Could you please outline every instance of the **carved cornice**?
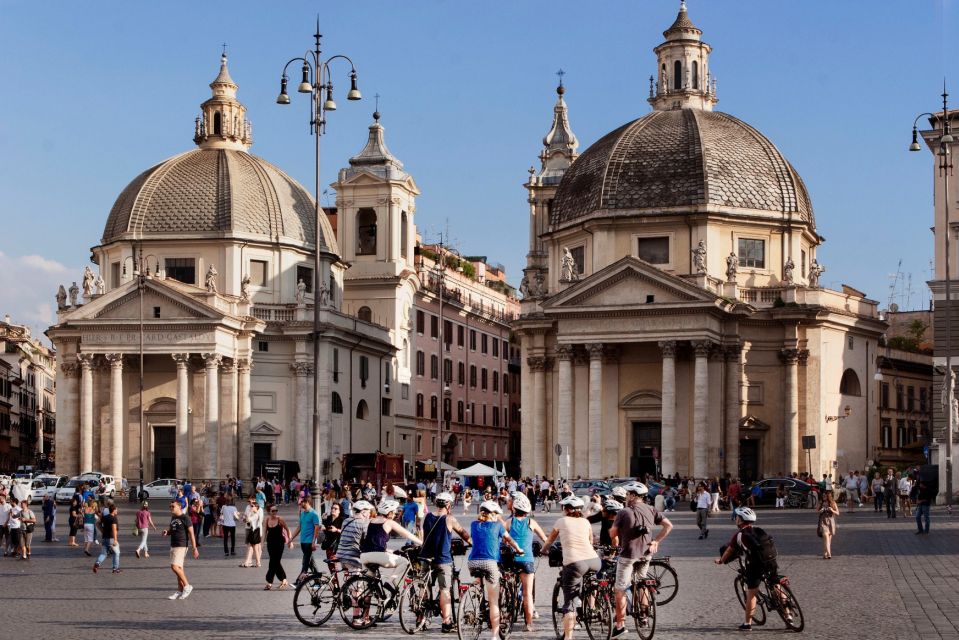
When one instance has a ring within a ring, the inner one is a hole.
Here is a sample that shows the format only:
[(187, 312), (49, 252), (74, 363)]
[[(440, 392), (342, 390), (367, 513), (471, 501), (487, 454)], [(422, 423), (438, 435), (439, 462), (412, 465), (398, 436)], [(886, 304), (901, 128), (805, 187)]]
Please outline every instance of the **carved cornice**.
[(800, 365), (806, 366), (809, 355), (809, 349), (799, 349), (797, 355)]
[(177, 364), (177, 368), (187, 368), (189, 363), (190, 357), (190, 353), (174, 353), (170, 355)]
[(726, 345), (723, 350), (726, 360), (732, 362), (737, 362), (741, 359), (742, 351), (742, 344), (735, 344), (733, 345)]
[(220, 365), (221, 372), (228, 375), (235, 373), (237, 369), (236, 361), (232, 359), (228, 359)]
[(573, 355), (573, 361), (574, 365), (585, 365), (589, 363), (589, 353), (583, 348), (574, 348)]
[(676, 341), (669, 340), (671, 341), (659, 341), (658, 345), (662, 352), (662, 356), (668, 358), (675, 358), (677, 345)]

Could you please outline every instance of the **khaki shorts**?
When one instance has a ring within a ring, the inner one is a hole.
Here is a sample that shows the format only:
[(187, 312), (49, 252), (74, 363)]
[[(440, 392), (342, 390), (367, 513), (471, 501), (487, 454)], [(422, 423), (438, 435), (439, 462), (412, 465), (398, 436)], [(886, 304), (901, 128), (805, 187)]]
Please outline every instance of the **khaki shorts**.
[(634, 572), (641, 579), (645, 579), (647, 576), (650, 558), (636, 559), (619, 557), (617, 561), (616, 576), (614, 584), (614, 589), (621, 591), (628, 591), (631, 587), (633, 580)]
[(171, 547), (170, 552), (170, 557), (171, 565), (176, 566), (183, 567), (187, 551), (187, 547)]

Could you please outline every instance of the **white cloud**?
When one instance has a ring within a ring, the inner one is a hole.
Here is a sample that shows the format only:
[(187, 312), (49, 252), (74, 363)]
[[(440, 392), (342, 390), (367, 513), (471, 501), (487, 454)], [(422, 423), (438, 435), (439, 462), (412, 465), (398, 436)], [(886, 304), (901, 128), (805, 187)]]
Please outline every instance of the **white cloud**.
[(55, 296), (60, 283), (67, 289), (74, 280), (81, 280), (83, 267), (68, 267), (57, 261), (38, 255), (12, 256), (0, 251), (0, 318), (4, 314), (9, 314), (14, 323), (28, 326), (35, 335), (40, 336), (56, 320), (56, 303)]

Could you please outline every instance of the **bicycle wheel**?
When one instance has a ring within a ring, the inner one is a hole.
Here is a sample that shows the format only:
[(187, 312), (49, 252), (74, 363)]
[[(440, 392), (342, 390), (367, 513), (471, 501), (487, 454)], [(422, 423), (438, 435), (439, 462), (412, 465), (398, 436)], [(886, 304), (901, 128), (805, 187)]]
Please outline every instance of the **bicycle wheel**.
[(579, 617), (582, 621), (591, 640), (610, 640), (613, 626), (613, 614), (608, 592), (599, 590), (596, 585), (584, 585), (582, 592), (581, 613)]
[[(640, 640), (651, 640), (654, 636), (656, 624), (656, 610), (657, 604), (655, 594), (646, 589), (641, 582), (634, 582), (633, 587), (633, 615), (634, 625)], [(643, 596), (645, 596), (646, 604), (643, 604)]]
[(343, 618), (347, 625), (354, 629), (365, 629), (371, 627), (381, 617), (386, 598), (377, 579), (364, 575), (358, 575), (350, 578), (344, 585), (342, 590), (341, 613)]
[(775, 592), (770, 593), (770, 597), (776, 606), (777, 611), (785, 623), (787, 628), (796, 632), (801, 632), (804, 628), (804, 619), (802, 611), (798, 601), (788, 586), (779, 583), (778, 587), (782, 595), (778, 598)]
[(515, 583), (509, 578), (501, 581), (499, 596), (500, 622), (499, 626), (500, 630), (499, 636), (501, 640), (507, 640), (511, 634), (512, 628), (517, 616), (517, 596)]
[(657, 587), (656, 602), (657, 606), (662, 606), (667, 604), (673, 600), (677, 594), (679, 585), (678, 576), (674, 568), (667, 562), (660, 560), (652, 560), (649, 567), (648, 576), (657, 580)]
[(562, 596), (562, 591), (560, 582), (557, 579), (552, 596), (552, 618), (555, 635), (556, 638), (563, 638), (563, 626), (562, 622), (563, 614), (560, 608), (560, 600)]
[(457, 631), (459, 640), (477, 640), (488, 625), (487, 614), (489, 608), (484, 606), (485, 598), (482, 587), (478, 582), (471, 585), (462, 593), (457, 614)]
[(336, 598), (333, 590), (331, 577), (320, 574), (311, 574), (299, 583), (294, 592), (294, 612), (297, 619), (306, 626), (317, 627), (329, 620), (337, 605)]
[(430, 598), (429, 587), (425, 581), (418, 579), (407, 585), (400, 596), (399, 607), (399, 619), (401, 627), (406, 633), (412, 635), (423, 630), (426, 626), (429, 618), (427, 604)]
[[(752, 618), (752, 624), (759, 626), (765, 625), (767, 619), (762, 597), (757, 593), (756, 603)], [(738, 576), (734, 581), (734, 589), (742, 609), (745, 611), (746, 605), (746, 590), (745, 583), (742, 576)]]
[(381, 586), (383, 590), (385, 598), (382, 610), (378, 619), (379, 622), (386, 622), (397, 611), (399, 604), (399, 596), (397, 588), (393, 584), (386, 582), (380, 582)]

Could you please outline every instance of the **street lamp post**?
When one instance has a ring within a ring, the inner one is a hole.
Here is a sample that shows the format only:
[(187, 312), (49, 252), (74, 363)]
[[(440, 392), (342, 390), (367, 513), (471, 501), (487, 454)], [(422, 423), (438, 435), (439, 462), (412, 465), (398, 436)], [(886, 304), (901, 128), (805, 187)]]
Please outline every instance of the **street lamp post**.
[(351, 86), (346, 98), (351, 101), (360, 100), (362, 96), (357, 87), (357, 76), (355, 66), (350, 58), (344, 55), (334, 55), (324, 60), (321, 51), (321, 35), (319, 31), (319, 19), (317, 16), (314, 50), (287, 61), (281, 76), (281, 89), (276, 101), (280, 105), (290, 105), (290, 98), (287, 92), (287, 70), (293, 62), (302, 62), (302, 78), (296, 91), (310, 95), (310, 129), (315, 141), (315, 234), (313, 293), (314, 299), (312, 336), (314, 377), (312, 423), (313, 437), (311, 453), (314, 479), (319, 477), (320, 442), (320, 418), (318, 408), (320, 367), (319, 369), (320, 351), (319, 337), (320, 331), (320, 294), (323, 278), (320, 259), (322, 238), (320, 221), (322, 213), (320, 203), (321, 136), (325, 131), (326, 113), (337, 108), (333, 96), (330, 63), (339, 59), (348, 62), (351, 68), (350, 75)]
[[(953, 432), (955, 428), (954, 401), (954, 383), (951, 353), (952, 346), (950, 252), (950, 235), (949, 178), (952, 172), (951, 148), (954, 142), (949, 120), (948, 103), (948, 94), (944, 87), (942, 97), (943, 103), (941, 127), (936, 133), (941, 133), (938, 140), (939, 148), (937, 153), (939, 174), (943, 179), (944, 230), (944, 283), (945, 305), (945, 378), (943, 387), (945, 397), (943, 404), (946, 408), (945, 468), (946, 482), (946, 504), (951, 506), (953, 499), (952, 467), (953, 463)], [(908, 149), (914, 152), (919, 150), (917, 123), (925, 115), (935, 120), (936, 115), (929, 113), (922, 113), (915, 118), (912, 131), (912, 141)]]
[(144, 434), (144, 404), (143, 400), (144, 382), (144, 322), (143, 303), (146, 278), (151, 276), (149, 261), (152, 257), (154, 261), (154, 274), (159, 272), (159, 263), (157, 258), (151, 254), (144, 256), (141, 248), (133, 247), (134, 253), (123, 260), (123, 275), (126, 275), (126, 260), (131, 260), (133, 275), (137, 280), (139, 311), (138, 325), (139, 331), (139, 382), (138, 386), (139, 448), (139, 477), (138, 488), (135, 494), (137, 501), (143, 492), (144, 482), (144, 450), (143, 446)]

